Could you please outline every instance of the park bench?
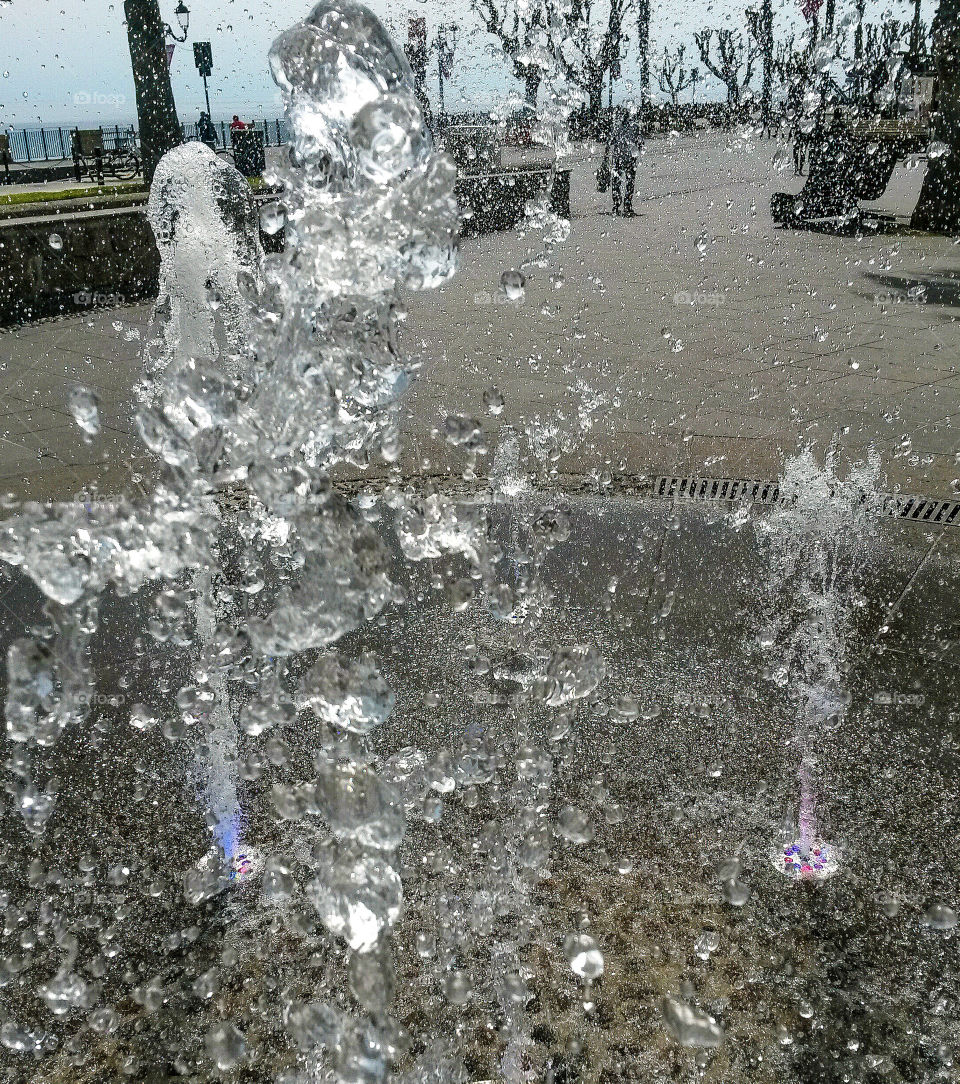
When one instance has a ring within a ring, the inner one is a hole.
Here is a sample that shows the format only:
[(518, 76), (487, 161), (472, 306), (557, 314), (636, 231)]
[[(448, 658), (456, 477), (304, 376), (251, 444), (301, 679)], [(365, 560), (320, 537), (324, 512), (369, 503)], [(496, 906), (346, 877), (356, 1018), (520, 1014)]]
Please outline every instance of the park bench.
[(856, 138), (882, 143), (891, 142), (918, 145), (919, 150), (929, 139), (929, 125), (919, 119), (903, 118), (884, 118), (873, 121), (853, 124), (851, 130)]
[(456, 195), (461, 208), (466, 212), (464, 226), (466, 233), (482, 233), (513, 228), (523, 219), (527, 203), (549, 187), (550, 193), (550, 209), (562, 217), (570, 217), (570, 170), (552, 165), (531, 167), (518, 166), (504, 167), (502, 163), (502, 143), (497, 129), (491, 126), (477, 125), (457, 125), (445, 129), (441, 138), (442, 148), (450, 155), (457, 167)]
[(877, 200), (882, 196), (900, 159), (924, 151), (929, 142), (929, 129), (924, 123), (905, 118), (882, 118), (870, 122), (848, 125), (842, 123), (824, 130), (811, 148), (809, 173), (803, 188), (799, 194), (775, 193), (771, 199), (771, 215), (780, 226), (800, 226), (818, 223), (834, 224), (843, 230), (854, 226), (860, 219), (859, 200)]
[(85, 176), (103, 185), (105, 174), (127, 180), (140, 174), (140, 159), (136, 152), (132, 133), (115, 136), (113, 148), (105, 148), (103, 131), (99, 129), (75, 129), (71, 134), (71, 145), (76, 181), (81, 182)]

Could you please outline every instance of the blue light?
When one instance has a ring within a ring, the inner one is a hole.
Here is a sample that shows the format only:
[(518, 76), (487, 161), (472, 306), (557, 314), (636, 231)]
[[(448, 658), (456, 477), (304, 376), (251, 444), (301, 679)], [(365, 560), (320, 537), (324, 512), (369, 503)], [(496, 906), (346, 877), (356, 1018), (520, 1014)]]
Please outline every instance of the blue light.
[(218, 822), (213, 831), (216, 842), (228, 861), (232, 861), (236, 854), (240, 843), (240, 836), (242, 824), (242, 817), (238, 808), (231, 817)]

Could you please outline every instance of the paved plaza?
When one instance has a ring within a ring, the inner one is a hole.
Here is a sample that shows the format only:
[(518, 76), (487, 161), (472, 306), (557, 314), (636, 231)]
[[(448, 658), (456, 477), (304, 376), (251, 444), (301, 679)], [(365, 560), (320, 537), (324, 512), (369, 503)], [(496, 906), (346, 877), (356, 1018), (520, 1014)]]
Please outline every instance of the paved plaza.
[[(795, 191), (802, 182), (775, 167), (790, 160), (773, 142), (713, 133), (651, 141), (639, 168), (635, 219), (614, 218), (592, 180), (597, 161), (582, 151), (573, 164), (571, 232), (544, 267), (531, 270), (522, 302), (503, 297), (499, 277), (542, 249), (539, 232), (494, 234), (463, 242), (460, 273), (446, 288), (410, 297), (402, 347), (423, 359), (420, 379), (404, 404), (405, 474), (459, 475), (464, 461), (447, 447), (440, 433), (445, 416), (460, 413), (481, 418), (493, 445), (503, 424), (524, 432), (541, 455), (539, 474), (569, 485), (609, 478), (629, 484), (663, 474), (775, 479), (786, 456), (811, 443), (822, 448), (836, 438), (848, 459), (861, 458), (872, 445), (881, 454), (888, 488), (948, 497), (957, 476), (955, 418), (960, 418), (957, 315), (960, 311), (960, 251), (951, 239), (914, 234), (904, 224), (921, 182), (922, 167), (899, 167), (891, 188), (879, 204), (881, 232), (858, 238), (776, 229), (769, 216), (769, 196), (776, 189)], [(140, 305), (40, 323), (0, 333), (0, 488), (34, 496), (69, 496), (94, 484), (103, 493), (128, 488), (145, 466), (131, 431), (132, 397), (149, 306)], [(87, 446), (65, 407), (66, 392), (73, 382), (88, 384), (101, 396), (102, 437)], [(505, 404), (499, 416), (487, 412), (483, 393), (497, 386)]]

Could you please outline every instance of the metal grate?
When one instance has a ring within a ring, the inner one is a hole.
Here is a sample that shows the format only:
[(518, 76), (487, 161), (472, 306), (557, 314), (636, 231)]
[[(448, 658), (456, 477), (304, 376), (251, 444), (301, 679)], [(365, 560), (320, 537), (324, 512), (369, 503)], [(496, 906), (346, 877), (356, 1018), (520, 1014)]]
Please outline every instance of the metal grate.
[(883, 499), (883, 514), (912, 521), (944, 525), (960, 525), (960, 501), (925, 497), (916, 495), (886, 494)]
[(696, 500), (707, 500), (750, 501), (756, 503), (773, 504), (779, 499), (779, 486), (778, 482), (750, 480), (669, 477), (663, 476), (656, 479), (654, 493), (656, 497)]
[[(659, 498), (701, 501), (748, 501), (753, 503), (774, 504), (780, 499), (779, 483), (772, 481), (660, 476), (655, 481), (652, 494)], [(914, 522), (947, 526), (960, 525), (960, 500), (934, 498), (917, 495), (882, 494), (881, 514)]]

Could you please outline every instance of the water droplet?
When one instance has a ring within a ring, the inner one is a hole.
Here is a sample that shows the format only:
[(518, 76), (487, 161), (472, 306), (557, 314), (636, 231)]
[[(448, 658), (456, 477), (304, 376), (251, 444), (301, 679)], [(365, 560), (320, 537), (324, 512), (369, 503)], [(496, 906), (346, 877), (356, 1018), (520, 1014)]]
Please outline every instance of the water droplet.
[(89, 436), (96, 436), (100, 431), (100, 423), (98, 399), (95, 393), (88, 388), (81, 386), (77, 386), (70, 389), (68, 396), (68, 407), (76, 423), (83, 432)]
[(207, 1053), (219, 1070), (226, 1071), (234, 1068), (243, 1060), (246, 1050), (246, 1042), (242, 1034), (234, 1024), (227, 1022), (216, 1025), (208, 1034), (206, 1038), (206, 1045)]
[(710, 1015), (675, 998), (668, 996), (662, 1000), (661, 1007), (667, 1032), (672, 1038), (683, 1046), (693, 1048), (714, 1049), (722, 1043), (724, 1035), (723, 1030)]
[(514, 270), (510, 270), (502, 273), (500, 281), (500, 285), (504, 295), (508, 300), (518, 302), (523, 301), (525, 294), (525, 277), (521, 272)]
[(604, 959), (597, 943), (592, 936), (582, 933), (571, 933), (565, 938), (563, 949), (565, 957), (574, 973), (590, 983), (604, 973)]
[(468, 975), (463, 971), (456, 970), (448, 973), (444, 983), (444, 995), (450, 1003), (458, 1006), (466, 1004), (472, 994), (472, 983)]
[(924, 922), (933, 929), (944, 931), (951, 930), (956, 927), (958, 919), (957, 913), (954, 909), (943, 903), (935, 902), (925, 911)]
[(278, 201), (262, 206), (260, 213), (260, 226), (264, 233), (272, 236), (282, 230), (286, 222), (286, 210)]
[(496, 386), (491, 386), (483, 393), (483, 402), (488, 412), (492, 415), (498, 415), (502, 413), (505, 403), (503, 396)]

